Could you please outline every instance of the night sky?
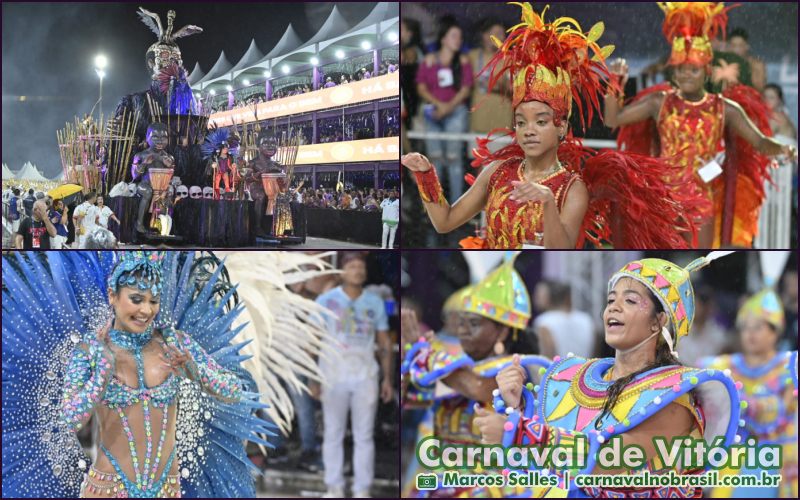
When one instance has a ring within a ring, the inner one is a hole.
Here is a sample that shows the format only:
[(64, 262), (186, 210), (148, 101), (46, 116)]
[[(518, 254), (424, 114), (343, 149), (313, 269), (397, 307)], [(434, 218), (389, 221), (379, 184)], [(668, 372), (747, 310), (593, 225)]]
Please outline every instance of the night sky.
[[(202, 27), (204, 32), (178, 40), (186, 70), (191, 72), (196, 62), (208, 73), (223, 49), (231, 64), (236, 64), (254, 38), (262, 53), (270, 52), (291, 22), (302, 41), (311, 38), (326, 20), (333, 7), (333, 3), (110, 3), (18, 3), (2, 2), (3, 37), (2, 72), (3, 100), (2, 161), (13, 170), (19, 170), (26, 161), (31, 161), (48, 177), (53, 177), (61, 171), (55, 132), (76, 116), (89, 112), (98, 98), (99, 80), (94, 71), (94, 57), (101, 52), (110, 60), (103, 84), (102, 112), (108, 118), (123, 95), (147, 89), (150, 76), (145, 64), (145, 51), (157, 38), (138, 18), (138, 6), (159, 14), (166, 29), (166, 13), (170, 8), (176, 11), (175, 30), (190, 23)], [(371, 2), (336, 3), (343, 17), (353, 26), (364, 18), (377, 3)]]

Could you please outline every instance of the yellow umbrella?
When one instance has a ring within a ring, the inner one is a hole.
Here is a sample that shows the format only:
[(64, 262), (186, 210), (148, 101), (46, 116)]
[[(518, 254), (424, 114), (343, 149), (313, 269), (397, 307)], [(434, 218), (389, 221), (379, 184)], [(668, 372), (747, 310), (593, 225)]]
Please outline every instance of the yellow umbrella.
[(66, 197), (76, 193), (82, 191), (82, 186), (75, 184), (63, 184), (51, 190), (46, 193), (54, 199), (62, 199)]

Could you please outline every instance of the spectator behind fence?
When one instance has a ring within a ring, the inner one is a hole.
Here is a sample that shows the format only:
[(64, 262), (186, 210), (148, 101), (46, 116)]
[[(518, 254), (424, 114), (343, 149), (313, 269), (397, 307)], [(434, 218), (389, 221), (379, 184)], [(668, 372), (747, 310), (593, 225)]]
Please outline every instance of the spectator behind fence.
[[(490, 71), (486, 71), (476, 77), (472, 98), (473, 111), (470, 115), (470, 131), (485, 134), (496, 128), (510, 128), (512, 124), (513, 110), (509, 96), (510, 82), (508, 76), (504, 75), (500, 83), (493, 88), (492, 92), (487, 94)], [(479, 24), (480, 46), (470, 51), (468, 55), (474, 72), (478, 74), (496, 54), (498, 49), (491, 38), (493, 36), (500, 40), (504, 40), (505, 28), (497, 19), (486, 18)]]
[(763, 93), (764, 100), (772, 112), (769, 121), (771, 129), (776, 137), (781, 136), (796, 141), (797, 137), (797, 131), (795, 127), (792, 123), (786, 111), (783, 92), (780, 86), (774, 83), (770, 83), (765, 86)]
[(416, 76), (419, 65), (424, 57), (421, 46), (420, 26), (418, 21), (406, 18), (401, 18), (401, 42), (402, 46), (400, 58), (400, 79), (401, 91), (405, 113), (403, 117), (406, 128), (410, 127), (410, 122), (417, 113), (420, 100), (416, 84)]
[[(425, 102), (424, 111), (426, 132), (454, 134), (466, 133), (468, 123), (468, 110), (466, 101), (470, 94), (473, 82), (473, 71), (468, 58), (460, 53), (463, 41), (462, 31), (452, 16), (445, 16), (440, 21), (437, 41), (439, 50), (426, 56), (418, 70), (416, 79), (418, 93)], [(441, 179), (446, 179), (449, 190), (448, 198), (457, 199), (463, 193), (464, 157), (464, 145), (460, 140), (446, 141), (439, 139), (427, 139), (425, 143), (426, 153)]]
[(730, 31), (727, 40), (727, 46), (729, 51), (745, 59), (749, 64), (752, 84), (757, 90), (762, 91), (766, 84), (766, 68), (764, 62), (750, 53), (749, 36), (746, 30), (742, 28), (735, 28)]

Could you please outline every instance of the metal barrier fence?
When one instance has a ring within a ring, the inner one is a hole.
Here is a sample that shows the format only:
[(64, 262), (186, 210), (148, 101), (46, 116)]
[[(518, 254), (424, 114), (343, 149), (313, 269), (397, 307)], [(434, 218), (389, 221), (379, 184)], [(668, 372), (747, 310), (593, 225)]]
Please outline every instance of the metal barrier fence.
[(794, 164), (788, 163), (782, 165), (771, 173), (774, 185), (767, 182), (765, 186), (766, 199), (761, 209), (759, 220), (759, 231), (754, 241), (754, 247), (760, 249), (789, 249), (791, 242), (791, 225), (792, 193), (793, 189), (792, 180)]

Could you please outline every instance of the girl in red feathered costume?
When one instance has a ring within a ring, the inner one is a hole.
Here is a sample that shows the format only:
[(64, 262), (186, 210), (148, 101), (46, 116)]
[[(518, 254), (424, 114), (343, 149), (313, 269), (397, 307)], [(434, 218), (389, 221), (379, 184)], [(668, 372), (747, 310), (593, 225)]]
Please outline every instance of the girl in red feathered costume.
[(669, 82), (645, 89), (626, 106), (621, 105), (622, 97), (616, 90), (623, 87), (628, 77), (627, 64), (621, 58), (612, 63), (611, 70), (620, 85), (611, 86), (605, 98), (604, 122), (611, 127), (621, 126), (617, 145), (622, 150), (661, 157), (678, 168), (664, 173), (663, 177), (677, 197), (687, 196), (699, 203), (681, 199), (689, 217), (699, 225), (697, 246), (701, 248), (728, 246), (750, 247), (757, 231), (759, 211), (764, 198), (764, 182), (769, 179), (770, 156), (784, 154), (795, 160), (798, 152), (794, 146), (783, 145), (767, 136), (771, 134), (768, 122), (769, 112), (757, 91), (740, 83), (729, 87), (721, 94), (706, 93), (704, 86), (711, 73), (712, 49), (709, 41), (725, 30), (728, 9), (718, 2), (658, 2), (665, 14), (663, 33), (673, 46), (668, 64), (672, 67), (674, 88)]
[[(613, 50), (613, 46), (601, 47), (596, 43), (605, 28), (600, 21), (585, 34), (574, 19), (564, 17), (548, 23), (526, 3), (522, 6), (522, 22), (509, 30), (510, 34), (504, 42), (494, 40), (500, 50), (483, 71), (490, 71), (489, 90), (509, 71), (512, 79), (515, 130), (511, 132), (512, 144), (493, 153), (487, 148), (492, 136), (478, 140), (473, 166), (484, 167), (467, 192), (451, 206), (445, 200), (434, 168), (424, 156), (414, 152), (403, 156), (401, 162), (414, 173), (424, 205), (437, 231), (448, 232), (466, 223), (483, 209), (486, 213), (486, 238), (467, 238), (461, 245), (476, 248), (518, 248), (530, 245), (548, 248), (583, 248), (587, 242), (600, 246), (610, 244), (617, 248), (681, 248), (687, 245), (681, 233), (696, 231), (692, 219), (683, 216), (685, 210), (662, 179), (663, 171), (671, 169), (665, 162), (646, 156), (605, 150), (599, 153), (585, 147), (569, 133), (567, 122), (574, 102), (583, 125), (591, 122), (595, 110), (599, 110), (599, 96), (605, 83), (615, 90), (619, 84), (611, 79), (605, 60)], [(686, 197), (684, 204), (696, 201)]]

